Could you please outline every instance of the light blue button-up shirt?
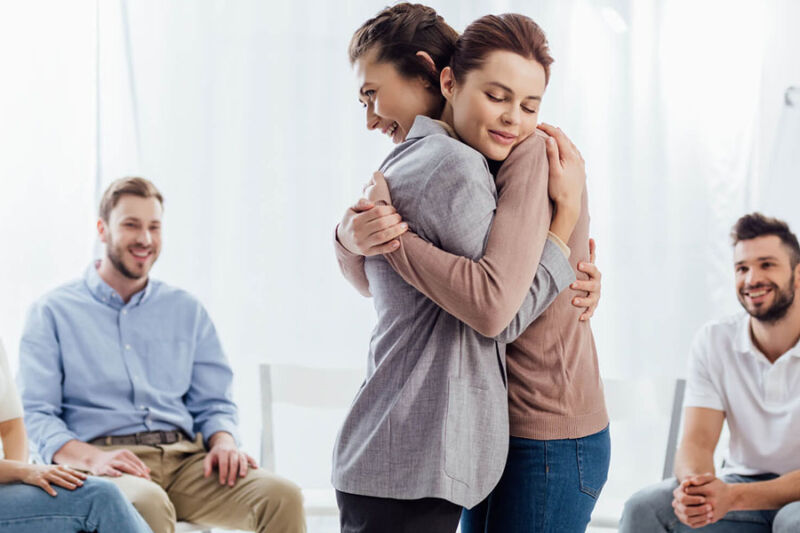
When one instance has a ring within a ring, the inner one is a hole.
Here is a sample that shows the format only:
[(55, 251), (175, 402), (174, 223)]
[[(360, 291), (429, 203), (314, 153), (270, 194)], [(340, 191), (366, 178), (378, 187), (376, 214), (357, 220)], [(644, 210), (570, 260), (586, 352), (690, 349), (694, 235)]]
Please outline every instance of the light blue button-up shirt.
[(123, 435), (146, 431), (179, 429), (191, 436), (200, 431), (206, 438), (221, 430), (236, 436), (237, 411), (232, 399), (232, 374), (209, 316), (201, 304), (187, 292), (150, 279), (145, 289), (133, 295), (127, 304), (98, 274), (95, 265), (90, 265), (83, 278), (52, 290), (31, 307), (21, 340), (19, 379), (27, 429), (45, 462), (50, 463), (55, 452), (71, 439), (86, 441), (105, 435)]

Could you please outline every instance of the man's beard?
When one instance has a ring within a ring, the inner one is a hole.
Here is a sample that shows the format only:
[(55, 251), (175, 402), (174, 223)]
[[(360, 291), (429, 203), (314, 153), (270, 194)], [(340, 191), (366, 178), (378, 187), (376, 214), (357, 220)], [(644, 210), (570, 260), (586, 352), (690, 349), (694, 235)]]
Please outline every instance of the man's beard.
[(794, 285), (795, 277), (793, 271), (789, 281), (785, 288), (780, 288), (774, 283), (767, 285), (775, 292), (775, 300), (768, 308), (759, 310), (750, 310), (743, 301), (744, 296), (740, 294), (740, 302), (747, 312), (754, 318), (762, 322), (773, 324), (785, 317), (792, 305), (794, 300)]
[(123, 262), (122, 255), (124, 252), (117, 247), (109, 235), (107, 246), (107, 256), (113, 266), (125, 277), (134, 280), (138, 280), (147, 275), (147, 272), (141, 274), (137, 274), (131, 271)]

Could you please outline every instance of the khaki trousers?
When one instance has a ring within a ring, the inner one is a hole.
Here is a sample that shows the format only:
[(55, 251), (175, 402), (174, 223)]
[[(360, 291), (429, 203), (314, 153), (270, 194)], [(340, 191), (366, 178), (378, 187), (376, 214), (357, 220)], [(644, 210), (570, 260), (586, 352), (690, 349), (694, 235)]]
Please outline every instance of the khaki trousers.
[(138, 456), (150, 469), (151, 481), (127, 474), (117, 478), (109, 477), (125, 494), (155, 533), (174, 533), (176, 520), (188, 521), (206, 526), (253, 531), (260, 533), (302, 533), (306, 531), (301, 490), (292, 483), (262, 469), (249, 469), (246, 477), (237, 479), (233, 488), (220, 484), (217, 469), (206, 479), (203, 474), (203, 461), (206, 455), (200, 436), (196, 441), (184, 441), (162, 445), (148, 445), (102, 446), (104, 450), (128, 449)]

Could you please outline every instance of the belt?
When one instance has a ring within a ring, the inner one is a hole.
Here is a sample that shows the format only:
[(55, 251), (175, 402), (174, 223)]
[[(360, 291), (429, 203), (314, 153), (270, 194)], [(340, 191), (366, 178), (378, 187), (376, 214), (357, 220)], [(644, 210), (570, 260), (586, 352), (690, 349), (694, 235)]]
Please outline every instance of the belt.
[(181, 430), (171, 430), (169, 431), (157, 431), (141, 432), (129, 435), (99, 437), (89, 441), (89, 444), (96, 445), (151, 445), (170, 444), (185, 440), (190, 440)]

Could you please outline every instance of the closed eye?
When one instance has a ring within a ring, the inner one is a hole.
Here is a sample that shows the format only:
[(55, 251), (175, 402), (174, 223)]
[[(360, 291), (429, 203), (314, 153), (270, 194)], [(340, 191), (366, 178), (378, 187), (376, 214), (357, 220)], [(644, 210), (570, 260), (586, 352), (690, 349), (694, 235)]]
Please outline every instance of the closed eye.
[(494, 102), (503, 102), (505, 99), (492, 94), (487, 92), (486, 95), (489, 99), (490, 100)]

